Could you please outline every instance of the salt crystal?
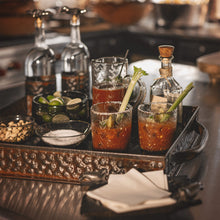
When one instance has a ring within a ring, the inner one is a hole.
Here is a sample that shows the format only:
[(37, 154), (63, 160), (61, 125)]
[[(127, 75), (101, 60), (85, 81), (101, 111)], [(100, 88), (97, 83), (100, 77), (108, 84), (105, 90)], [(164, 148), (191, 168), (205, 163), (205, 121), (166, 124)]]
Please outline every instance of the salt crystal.
[(82, 133), (75, 130), (63, 129), (57, 129), (59, 130), (54, 130), (47, 133), (43, 135), (42, 140), (47, 143), (53, 145), (59, 146), (63, 146), (72, 145), (77, 143), (81, 141), (85, 138), (85, 135)]

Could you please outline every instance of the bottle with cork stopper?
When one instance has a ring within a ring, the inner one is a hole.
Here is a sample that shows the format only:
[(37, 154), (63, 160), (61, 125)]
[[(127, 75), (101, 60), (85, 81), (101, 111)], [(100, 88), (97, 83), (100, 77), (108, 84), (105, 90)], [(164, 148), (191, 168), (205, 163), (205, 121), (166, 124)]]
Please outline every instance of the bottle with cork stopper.
[[(170, 45), (161, 45), (158, 47), (160, 56), (159, 57), (161, 61), (161, 68), (159, 69), (160, 75), (160, 77), (156, 79), (154, 83), (151, 85), (150, 90), (150, 101), (153, 102), (168, 102), (173, 103), (183, 90), (179, 83), (174, 79), (173, 74), (172, 61), (174, 57), (173, 55), (174, 51), (174, 46)], [(182, 124), (182, 103), (180, 103), (178, 109), (178, 122)]]
[(46, 10), (35, 9), (31, 11), (26, 12), (31, 15), (35, 20), (35, 41), (34, 46), (28, 53), (25, 60), (25, 74), (26, 78), (25, 85), (26, 92), (27, 112), (28, 115), (32, 115), (32, 103), (33, 97), (42, 93), (48, 93), (56, 91), (56, 84), (55, 65), (56, 61), (54, 52), (46, 43), (45, 29), (44, 18), (52, 15), (52, 11)]

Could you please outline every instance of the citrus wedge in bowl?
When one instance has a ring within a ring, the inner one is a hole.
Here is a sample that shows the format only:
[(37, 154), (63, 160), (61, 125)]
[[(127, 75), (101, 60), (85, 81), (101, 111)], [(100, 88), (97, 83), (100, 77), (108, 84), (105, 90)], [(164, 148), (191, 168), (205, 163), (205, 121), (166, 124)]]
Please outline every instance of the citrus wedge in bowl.
[(89, 103), (88, 96), (85, 94), (81, 92), (77, 91), (66, 91), (62, 92), (56, 92), (49, 94), (42, 94), (38, 95), (33, 98), (32, 109), (32, 114), (38, 124), (41, 124), (47, 122), (47, 123), (51, 122), (56, 123), (66, 122), (72, 120), (80, 120), (87, 121), (89, 117)]

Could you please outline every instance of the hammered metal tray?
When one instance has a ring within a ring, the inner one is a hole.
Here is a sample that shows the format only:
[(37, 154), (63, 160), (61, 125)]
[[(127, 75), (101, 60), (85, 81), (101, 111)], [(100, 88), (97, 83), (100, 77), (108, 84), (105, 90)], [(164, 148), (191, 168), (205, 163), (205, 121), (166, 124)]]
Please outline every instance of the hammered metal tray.
[(72, 182), (77, 184), (81, 183), (80, 178), (86, 173), (102, 173), (104, 172), (107, 177), (110, 173), (124, 173), (133, 167), (142, 171), (163, 169), (168, 174), (173, 175), (184, 161), (192, 158), (202, 151), (206, 144), (208, 137), (208, 133), (205, 127), (198, 122), (199, 106), (183, 106), (183, 112), (184, 124), (178, 125), (175, 141), (168, 152), (163, 155), (147, 155), (142, 153), (139, 146), (137, 132), (137, 124), (134, 120), (134, 127), (131, 141), (129, 144), (127, 152), (123, 153), (96, 151), (92, 150), (92, 145), (91, 134), (80, 145), (73, 149), (65, 147), (60, 148), (56, 147), (47, 146), (43, 143), (35, 136), (30, 140), (23, 144), (14, 144), (0, 143), (0, 176), (4, 176), (14, 178), (19, 178), (41, 180), (60, 182)]

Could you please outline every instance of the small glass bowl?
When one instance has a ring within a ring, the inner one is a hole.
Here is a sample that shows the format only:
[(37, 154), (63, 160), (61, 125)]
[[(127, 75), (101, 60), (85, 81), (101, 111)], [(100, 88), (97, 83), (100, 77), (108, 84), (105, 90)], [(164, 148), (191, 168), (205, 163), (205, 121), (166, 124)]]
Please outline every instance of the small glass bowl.
[(34, 129), (35, 121), (33, 117), (24, 115), (15, 115), (11, 116), (8, 116), (4, 118), (0, 118), (0, 140), (1, 142), (14, 143), (24, 142), (25, 141), (34, 134)]
[(38, 101), (40, 97), (44, 97), (46, 99), (48, 95), (54, 95), (50, 93), (36, 95), (33, 99), (32, 106), (32, 115), (35, 119), (38, 124), (42, 124), (46, 122), (50, 123), (51, 122), (57, 123), (58, 122), (67, 122), (71, 120), (77, 120), (88, 121), (89, 115), (89, 103), (88, 96), (84, 93), (77, 91), (65, 91), (60, 93), (61, 97), (68, 99), (68, 98), (72, 99), (76, 99), (77, 98), (81, 99), (81, 102), (73, 104), (67, 105), (65, 102), (64, 105), (52, 105), (40, 103)]
[(90, 123), (82, 121), (74, 120), (70, 120), (72, 121), (61, 123), (45, 123), (41, 125), (37, 126), (37, 127), (35, 131), (36, 133), (41, 139), (44, 143), (54, 146), (58, 146), (62, 147), (67, 146), (76, 146), (80, 144), (87, 136), (90, 132)]

